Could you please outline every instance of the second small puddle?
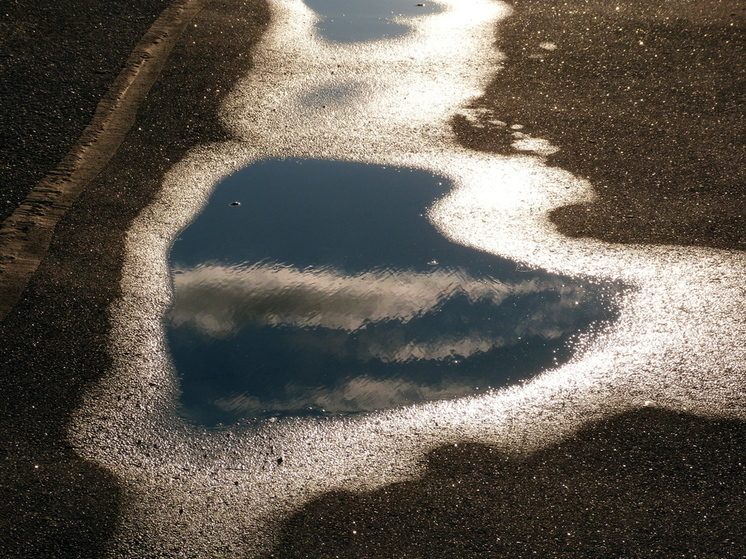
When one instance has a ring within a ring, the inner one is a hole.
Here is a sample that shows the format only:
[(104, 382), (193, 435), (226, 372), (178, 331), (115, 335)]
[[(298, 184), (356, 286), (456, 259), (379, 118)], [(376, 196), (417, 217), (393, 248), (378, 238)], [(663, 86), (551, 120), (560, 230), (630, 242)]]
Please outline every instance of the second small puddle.
[(614, 318), (613, 293), (608, 287), (536, 271), (518, 271), (516, 263), (448, 241), (431, 225), (426, 216), (427, 208), (451, 189), (450, 181), (425, 171), (348, 162), (291, 159), (262, 161), (239, 171), (218, 184), (207, 207), (174, 243), (170, 255), (175, 297), (166, 325), (171, 356), (182, 383), (182, 411), (191, 421), (210, 426), (273, 416), (342, 414), (362, 412), (477, 393), (514, 383), (567, 360), (572, 352), (572, 339), (599, 322)]
[(320, 19), (317, 25), (318, 32), (324, 38), (332, 42), (347, 43), (396, 38), (405, 35), (410, 29), (407, 25), (394, 21), (396, 19), (437, 13), (441, 10), (440, 6), (431, 2), (417, 2), (406, 0), (304, 0), (307, 6), (316, 12)]

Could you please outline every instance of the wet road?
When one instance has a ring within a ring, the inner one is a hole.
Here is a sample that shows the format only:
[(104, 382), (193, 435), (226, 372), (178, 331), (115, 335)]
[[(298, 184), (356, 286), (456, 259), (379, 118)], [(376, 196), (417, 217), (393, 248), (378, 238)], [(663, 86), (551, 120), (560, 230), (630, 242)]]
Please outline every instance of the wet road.
[[(321, 45), (310, 33), (313, 21), (300, 4), (279, 2), (272, 13), (258, 3), (207, 2), (186, 28), (118, 151), (58, 224), (49, 251), (19, 301), (2, 323), (2, 483), (10, 497), (3, 502), (0, 548), (7, 557), (93, 557), (264, 556), (287, 557), (578, 557), (742, 557), (745, 494), (743, 218), (742, 107), (743, 8), (725, 1), (701, 10), (690, 3), (617, 2), (618, 6), (580, 2), (516, 4), (516, 15), (500, 23), (504, 8), (485, 2), (421, 21), (413, 37), (380, 49)], [(163, 345), (161, 319), (171, 297), (165, 257), (172, 238), (204, 202), (216, 179), (253, 161), (280, 156), (340, 158), (438, 171), (455, 182), (455, 190), (431, 209), (430, 218), (448, 238), (537, 268), (630, 284), (619, 321), (568, 364), (521, 386), (472, 399), (417, 406), (353, 419), (268, 421), (214, 433), (183, 423), (173, 413), (178, 391)], [(377, 87), (328, 110), (303, 94), (372, 80)], [(502, 30), (504, 64), (491, 48), (494, 27)], [(52, 164), (31, 164), (27, 185)], [(81, 74), (80, 88), (101, 87)], [(52, 125), (62, 139), (73, 132)]]

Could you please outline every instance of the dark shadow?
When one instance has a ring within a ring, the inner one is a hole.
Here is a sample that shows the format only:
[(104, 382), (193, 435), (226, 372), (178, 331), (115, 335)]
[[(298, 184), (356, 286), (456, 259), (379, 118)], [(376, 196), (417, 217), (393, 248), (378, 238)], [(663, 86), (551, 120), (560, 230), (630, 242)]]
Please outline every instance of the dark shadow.
[[(0, 514), (0, 556), (11, 558), (101, 558), (119, 519), (121, 502), (118, 481), (107, 470), (80, 458), (67, 441), (66, 425), (86, 390), (110, 368), (108, 308), (119, 294), (124, 237), (129, 224), (152, 199), (166, 170), (194, 145), (228, 137), (220, 125), (217, 110), (233, 83), (251, 67), (250, 46), (258, 40), (268, 20), (267, 6), (259, 1), (236, 6), (217, 0), (205, 7), (182, 37), (140, 111), (135, 126), (112, 161), (58, 225), (50, 250), (15, 308), (0, 325), (0, 376), (0, 484), (4, 488)], [(76, 7), (66, 6), (70, 18), (87, 16), (87, 4), (82, 16)], [(108, 34), (98, 36), (98, 48), (106, 50)], [(130, 550), (132, 556), (146, 556), (145, 550)], [(95, 28), (95, 17), (84, 22)], [(237, 45), (233, 37), (244, 37)]]
[(494, 448), (470, 443), (440, 447), (427, 455), (427, 470), (419, 479), (364, 493), (334, 492), (312, 501), (284, 522), (279, 546), (265, 558), (424, 558), (523, 558), (533, 557), (610, 559), (624, 557), (656, 558), (687, 557), (734, 559), (745, 556), (746, 504), (746, 424), (739, 421), (715, 420), (651, 409), (641, 409), (593, 424), (567, 440), (522, 459), (511, 458)]
[(460, 116), (453, 121), (459, 140), (469, 148), (513, 154), (514, 123), (524, 127), (520, 132), (549, 140), (561, 149), (547, 161), (591, 181), (598, 198), (595, 203), (566, 206), (552, 212), (551, 219), (565, 235), (594, 237), (610, 242), (680, 244), (743, 250), (746, 246), (746, 148), (743, 92), (746, 88), (746, 18), (742, 3), (731, 1), (705, 5), (678, 0), (670, 2), (623, 0), (616, 2), (594, 2), (586, 0), (515, 0), (514, 14), (499, 24), (497, 47), (508, 56), (485, 93), (474, 105), (488, 110), (476, 124)]
[(3, 519), (0, 525), (0, 551), (3, 557), (14, 558), (98, 558), (106, 555), (106, 543), (111, 536), (118, 520), (118, 512), (122, 496), (116, 479), (102, 467), (81, 459), (67, 449), (49, 447), (43, 452), (26, 452), (20, 457), (3, 453), (2, 478), (3, 498), (0, 504), (0, 515)]

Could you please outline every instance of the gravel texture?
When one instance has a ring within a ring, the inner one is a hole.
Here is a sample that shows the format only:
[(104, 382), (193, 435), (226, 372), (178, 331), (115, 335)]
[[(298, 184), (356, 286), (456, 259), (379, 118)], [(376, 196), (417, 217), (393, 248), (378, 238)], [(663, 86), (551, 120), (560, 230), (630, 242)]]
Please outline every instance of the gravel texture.
[(503, 67), (474, 106), (486, 110), (478, 123), (456, 118), (453, 126), (462, 143), (473, 149), (515, 154), (513, 125), (521, 125), (520, 133), (546, 139), (561, 149), (547, 161), (590, 180), (598, 197), (595, 203), (562, 207), (551, 216), (560, 231), (571, 236), (588, 236), (611, 242), (693, 245), (742, 250), (746, 248), (746, 145), (744, 141), (746, 72), (746, 9), (737, 1), (702, 2), (639, 0), (596, 2), (585, 0), (514, 0), (514, 14), (498, 27), (497, 45), (507, 56)]
[[(0, 369), (3, 385), (0, 403), (0, 480), (6, 495), (0, 504), (0, 556), (11, 558), (101, 557), (117, 524), (123, 502), (117, 480), (103, 468), (79, 457), (67, 441), (66, 424), (82, 395), (109, 367), (107, 309), (118, 293), (123, 240), (128, 224), (153, 197), (164, 170), (190, 147), (222, 136), (215, 111), (233, 80), (244, 73), (252, 62), (223, 43), (215, 24), (189, 28), (142, 107), (136, 126), (146, 131), (139, 137), (126, 140), (110, 165), (115, 168), (117, 161), (141, 161), (126, 180), (127, 192), (111, 187), (104, 171), (82, 195), (73, 209), (59, 222), (50, 250), (15, 308), (0, 324)], [(28, 188), (52, 167), (85, 126), (107, 84), (114, 79), (130, 50), (167, 3), (148, 3), (149, 12), (129, 3), (91, 3), (115, 11), (102, 30), (98, 11), (52, 2), (27, 13), (18, 8), (14, 27), (39, 25), (50, 18), (75, 23), (77, 31), (66, 30), (59, 42), (46, 43), (47, 56), (56, 58), (60, 74), (75, 82), (75, 90), (88, 91), (85, 112), (66, 111), (50, 125), (47, 109), (66, 104), (81, 105), (78, 96), (65, 87), (32, 102), (38, 104), (25, 127), (55, 134), (44, 141), (29, 133), (24, 136), (25, 147), (11, 145), (20, 160), (35, 152), (37, 145), (51, 144), (49, 152), (14, 168)], [(258, 39), (269, 17), (265, 6), (261, 2), (246, 4), (231, 23), (210, 16), (225, 9), (222, 0), (208, 2), (201, 16), (222, 26), (241, 25), (250, 44)], [(86, 44), (86, 52), (107, 51), (110, 73), (103, 80), (65, 66), (69, 56), (76, 61), (82, 54), (74, 49), (78, 42)], [(140, 22), (129, 30), (128, 42), (109, 52), (125, 22)], [(25, 117), (7, 114), (17, 135), (24, 130)], [(14, 202), (25, 194), (25, 189), (5, 198)], [(55, 81), (55, 74), (45, 74), (45, 82)], [(74, 125), (66, 123), (76, 114)]]
[[(523, 133), (550, 140), (561, 149), (549, 161), (590, 179), (600, 197), (594, 205), (559, 209), (552, 217), (564, 233), (613, 241), (691, 244), (734, 249), (745, 248), (743, 169), (743, 9), (734, 2), (616, 2), (515, 0), (516, 15), (499, 28), (499, 44), (509, 58), (476, 107), (486, 109), (477, 123), (457, 117), (452, 124), (461, 142), (472, 149), (512, 153), (516, 123)], [(333, 492), (315, 499), (284, 521), (274, 557), (687, 557), (716, 558), (743, 557), (746, 425), (736, 420), (716, 420), (646, 408), (593, 423), (571, 438), (525, 457), (467, 442), (432, 450), (422, 477), (360, 494)], [(16, 308), (0, 324), (0, 409), (0, 556), (11, 558), (101, 557), (110, 546), (126, 503), (117, 480), (102, 467), (81, 458), (68, 442), (66, 427), (84, 392), (110, 368), (108, 307), (119, 293), (124, 233), (134, 217), (151, 201), (164, 172), (194, 145), (227, 139), (216, 110), (234, 80), (252, 66), (244, 44), (234, 48), (230, 31), (240, 30), (250, 47), (260, 37), (270, 14), (261, 2), (231, 4), (234, 16), (225, 17), (227, 0), (213, 0), (188, 29), (138, 115), (136, 127), (113, 160), (59, 224), (49, 252)], [(167, 2), (14, 2), (2, 9), (2, 96), (5, 109), (0, 123), (3, 211), (10, 211), (72, 146), (134, 45)], [(222, 551), (196, 539), (171, 552), (175, 558), (196, 549), (204, 556), (220, 556)], [(123, 556), (147, 557), (146, 544), (129, 533)], [(130, 169), (125, 181), (114, 175), (122, 168)]]

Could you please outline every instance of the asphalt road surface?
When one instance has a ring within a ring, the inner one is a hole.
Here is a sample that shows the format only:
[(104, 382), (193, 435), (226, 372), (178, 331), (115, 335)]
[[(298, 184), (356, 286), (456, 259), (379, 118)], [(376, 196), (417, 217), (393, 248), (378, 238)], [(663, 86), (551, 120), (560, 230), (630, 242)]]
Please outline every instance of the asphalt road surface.
[[(268, 28), (270, 9), (261, 1), (208, 0), (184, 28), (118, 149), (60, 220), (37, 271), (0, 325), (0, 488), (0, 554), (4, 557), (213, 557), (242, 555), (235, 541), (265, 539), (265, 546), (248, 543), (245, 549), (262, 549), (263, 557), (661, 557), (736, 558), (746, 556), (746, 408), (735, 406), (717, 417), (648, 405), (590, 418), (574, 434), (529, 453), (516, 454), (508, 447), (461, 441), (429, 449), (417, 476), (361, 491), (329, 491), (305, 501), (272, 523), (272, 531), (235, 534), (237, 527), (221, 526), (208, 533), (167, 524), (140, 508), (142, 534), (131, 526), (132, 491), (111, 469), (89, 458), (70, 436), (70, 423), (88, 391), (112, 369), (110, 306), (120, 297), (126, 235), (134, 218), (152, 202), (167, 171), (194, 147), (232, 139), (218, 113), (230, 90), (253, 66), (252, 53)], [(740, 2), (515, 0), (513, 15), (498, 24), (497, 47), (507, 55), (481, 97), (471, 103), (477, 117), (454, 116), (450, 125), (461, 147), (484, 153), (514, 154), (517, 128), (561, 147), (546, 162), (588, 180), (597, 194), (596, 201), (557, 208), (550, 217), (564, 235), (627, 244), (647, 243), (738, 252), (746, 248), (743, 119), (745, 10)], [(0, 90), (2, 94), (0, 214), (5, 219), (73, 147), (138, 42), (169, 2), (156, 0), (136, 2), (12, 2), (0, 10)], [(737, 382), (733, 390), (742, 394), (746, 363), (741, 360), (722, 365)], [(181, 510), (176, 502), (174, 514), (196, 525), (204, 511)], [(221, 531), (232, 534), (231, 544), (213, 536)]]

